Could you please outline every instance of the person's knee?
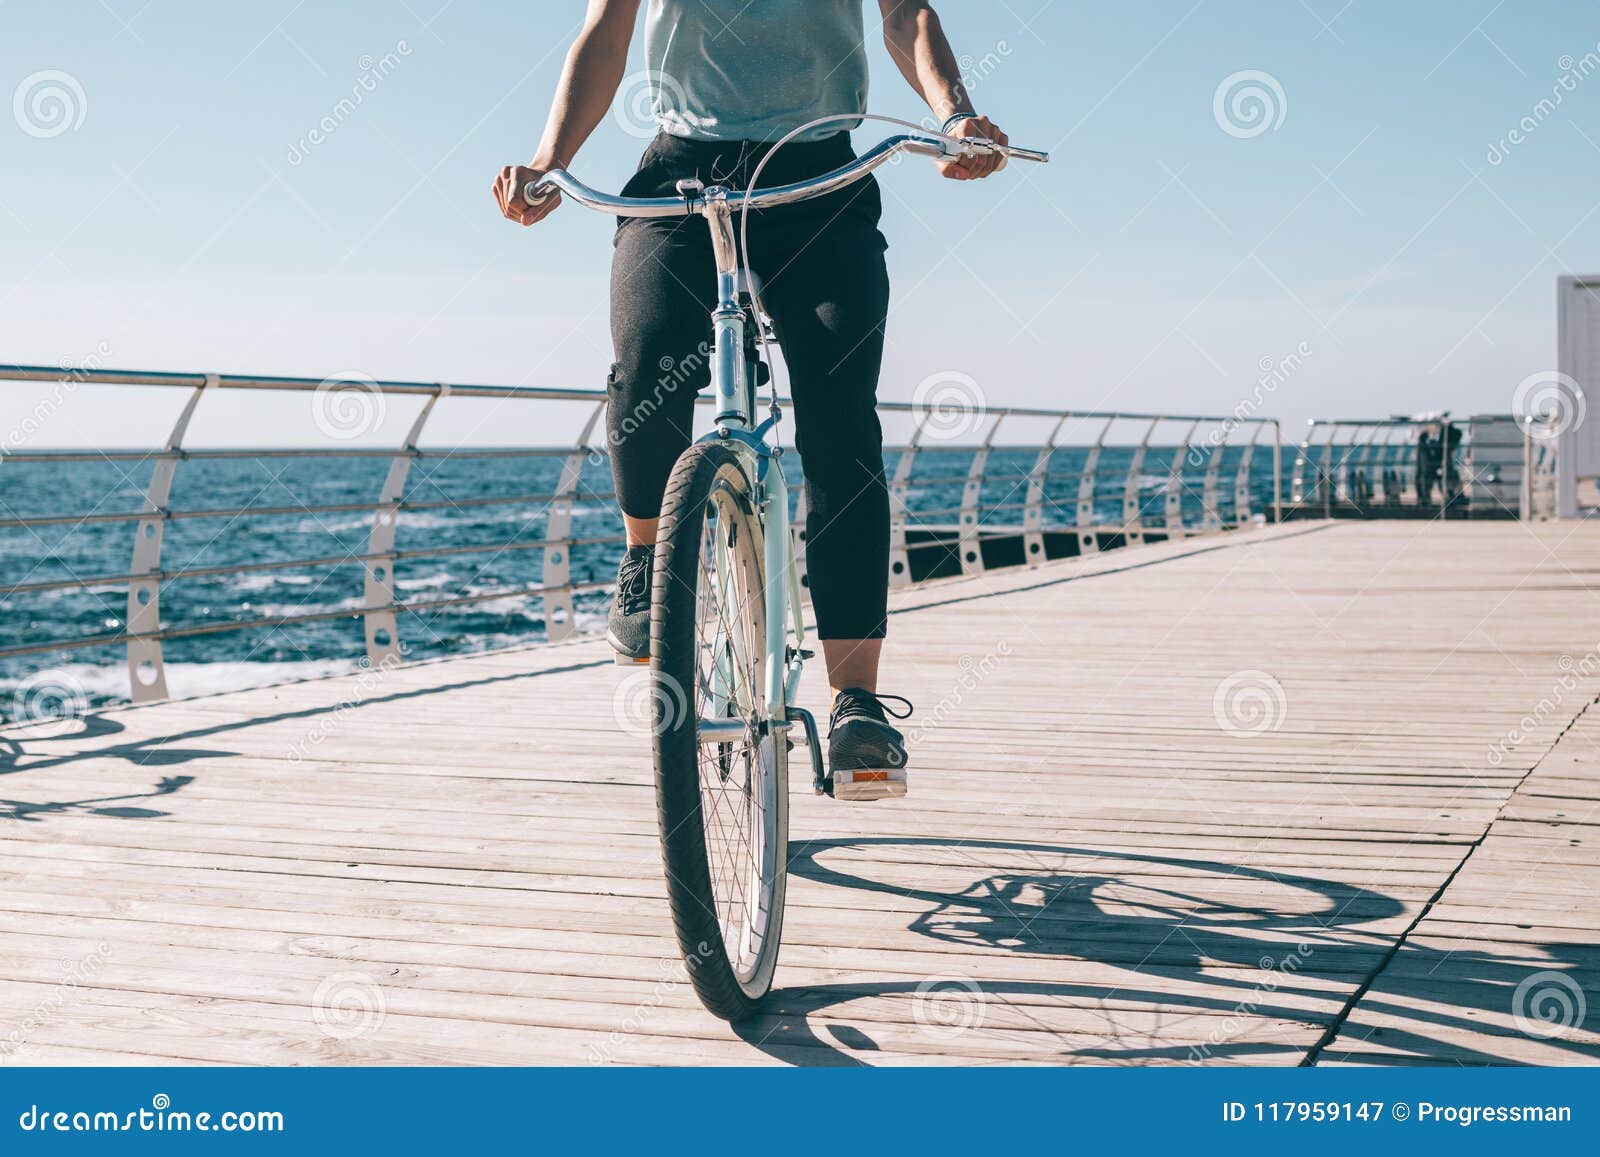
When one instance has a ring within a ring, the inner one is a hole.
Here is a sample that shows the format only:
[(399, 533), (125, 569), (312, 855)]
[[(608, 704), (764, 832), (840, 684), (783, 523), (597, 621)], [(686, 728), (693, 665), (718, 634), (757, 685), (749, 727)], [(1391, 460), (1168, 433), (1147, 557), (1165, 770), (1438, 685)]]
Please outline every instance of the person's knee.
[(842, 488), (853, 493), (865, 485), (883, 484), (883, 441), (881, 427), (874, 408), (868, 407), (862, 412), (851, 412), (842, 415), (832, 411), (824, 415), (825, 420), (797, 423), (796, 446), (807, 481), (814, 485), (833, 489)]

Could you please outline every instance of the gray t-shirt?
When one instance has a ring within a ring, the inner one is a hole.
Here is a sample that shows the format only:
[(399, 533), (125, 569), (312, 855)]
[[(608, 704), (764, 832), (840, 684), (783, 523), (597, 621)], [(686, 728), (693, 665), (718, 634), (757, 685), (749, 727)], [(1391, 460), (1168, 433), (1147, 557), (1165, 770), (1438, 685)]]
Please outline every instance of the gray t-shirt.
[[(860, 114), (866, 110), (868, 74), (861, 0), (649, 0), (646, 28), (646, 59), (652, 75), (653, 111), (662, 130), (671, 135), (702, 140), (774, 140), (812, 118), (830, 114)], [(796, 139), (815, 139), (858, 126), (847, 121), (821, 126)]]

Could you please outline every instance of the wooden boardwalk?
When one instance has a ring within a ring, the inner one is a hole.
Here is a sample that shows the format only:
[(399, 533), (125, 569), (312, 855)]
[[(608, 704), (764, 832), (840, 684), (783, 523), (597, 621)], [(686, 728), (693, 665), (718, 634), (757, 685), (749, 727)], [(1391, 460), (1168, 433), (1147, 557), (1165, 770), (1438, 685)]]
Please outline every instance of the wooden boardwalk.
[[(1584, 713), (1600, 689), (1600, 527), (1562, 524), (1306, 524), (1165, 544), (930, 586), (896, 595), (888, 688), (914, 698), (912, 798), (851, 806), (811, 797), (803, 773), (794, 785), (791, 901), (772, 1015), (734, 1031), (700, 1011), (680, 971), (667, 927), (645, 742), (617, 725), (639, 717), (641, 684), (591, 640), (103, 713), (75, 726), (8, 731), (0, 759), (0, 1063), (582, 1063), (1009, 1064), (1596, 1063), (1600, 1050), (1600, 709)], [(810, 706), (821, 708), (821, 669), (808, 673)]]

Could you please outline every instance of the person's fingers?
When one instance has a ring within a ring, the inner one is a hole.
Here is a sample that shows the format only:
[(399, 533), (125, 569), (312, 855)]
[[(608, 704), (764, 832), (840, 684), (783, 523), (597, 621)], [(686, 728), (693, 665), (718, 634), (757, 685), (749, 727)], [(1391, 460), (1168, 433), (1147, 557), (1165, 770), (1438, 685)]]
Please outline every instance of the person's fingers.
[(550, 214), (560, 203), (560, 194), (552, 190), (545, 198), (523, 210), (521, 216), (521, 223), (526, 226), (534, 224), (542, 220)]
[(520, 220), (520, 206), (514, 178), (514, 166), (507, 166), (496, 180), (496, 196), (503, 214), (509, 219)]

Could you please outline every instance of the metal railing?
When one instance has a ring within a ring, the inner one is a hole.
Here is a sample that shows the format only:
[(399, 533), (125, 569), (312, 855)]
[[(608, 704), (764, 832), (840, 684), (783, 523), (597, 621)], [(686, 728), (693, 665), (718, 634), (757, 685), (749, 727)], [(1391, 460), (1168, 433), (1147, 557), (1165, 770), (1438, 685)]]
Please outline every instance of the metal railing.
[[(130, 563), (118, 572), (0, 584), (0, 596), (109, 586), (126, 588), (125, 626), (103, 634), (12, 642), (0, 647), (0, 660), (95, 647), (124, 647), (134, 701), (166, 698), (165, 641), (358, 617), (363, 621), (367, 658), (374, 666), (401, 661), (400, 616), (529, 595), (541, 599), (546, 638), (560, 640), (576, 631), (574, 595), (610, 587), (610, 581), (573, 582), (571, 555), (576, 546), (622, 546), (622, 533), (577, 536), (572, 533), (574, 505), (581, 500), (613, 500), (613, 493), (579, 490), (584, 465), (605, 453), (592, 443), (606, 406), (606, 391), (406, 382), (0, 366), (0, 381), (69, 383), (75, 386), (165, 387), (189, 392), (163, 446), (150, 450), (0, 450), (0, 459), (21, 463), (151, 462), (138, 511), (64, 511), (0, 518), (0, 531), (101, 523), (133, 525)], [(1216, 532), (1266, 517), (1256, 511), (1251, 479), (1264, 473), (1260, 455), (1270, 452), (1270, 517), (1281, 519), (1281, 429), (1273, 419), (981, 406), (972, 401), (959, 441), (942, 428), (947, 412), (909, 403), (882, 403), (880, 413), (912, 415), (913, 430), (906, 444), (890, 447), (891, 584), (902, 587), (939, 568), (913, 565), (914, 557), (953, 555), (960, 574), (988, 570), (996, 542), (1021, 547), (1006, 556), (1031, 567), (1052, 558), (1132, 543)], [(350, 389), (422, 398), (421, 408), (397, 447), (187, 448), (184, 442), (200, 402), (220, 391), (313, 392)], [(291, 505), (172, 508), (174, 478), (183, 462), (272, 458), (377, 458), (389, 462), (382, 486), (371, 501)], [(370, 515), (364, 551), (168, 569), (162, 561), (165, 526), (185, 520), (338, 513)], [(363, 575), (361, 604), (176, 626), (162, 622), (162, 587), (186, 579), (347, 565), (359, 562)], [(418, 444), (437, 403), (447, 398), (587, 405), (578, 436), (570, 446), (427, 449)], [(420, 501), (406, 497), (411, 464), (426, 459), (491, 459), (559, 459), (560, 480), (545, 492)], [(494, 551), (535, 551), (543, 564), (538, 583), (464, 594), (402, 600), (396, 589), (395, 567), (406, 561)], [(396, 528), (409, 511), (538, 505), (545, 513), (544, 535), (536, 542), (396, 547)], [(1076, 470), (1052, 471), (1069, 426), (1086, 426)], [(1025, 420), (1043, 424), (1050, 434), (1036, 443), (1001, 443), (999, 436)], [(917, 467), (951, 454), (968, 456), (950, 472), (918, 475)], [(794, 524), (802, 576), (806, 535), (803, 488)], [(1144, 472), (1153, 452), (1171, 452), (1155, 482)], [(1027, 467), (992, 471), (989, 463), (1019, 456)], [(918, 502), (942, 488), (960, 495), (952, 502)], [(1105, 464), (1113, 447), (1128, 458), (1119, 474)], [(1163, 426), (1182, 431), (1174, 442), (1154, 440)], [(1117, 428), (1132, 429), (1127, 441), (1110, 441)]]
[(1418, 470), (1419, 436), (1430, 424), (1402, 419), (1374, 420), (1311, 419), (1291, 471), (1291, 502), (1297, 507), (1319, 507), (1321, 516), (1331, 517), (1338, 506), (1419, 505)]
[(1396, 418), (1381, 420), (1315, 419), (1309, 422), (1290, 473), (1290, 516), (1387, 518), (1412, 516), (1526, 518), (1524, 496), (1528, 454), (1518, 420), (1511, 414), (1480, 414), (1465, 418)]

